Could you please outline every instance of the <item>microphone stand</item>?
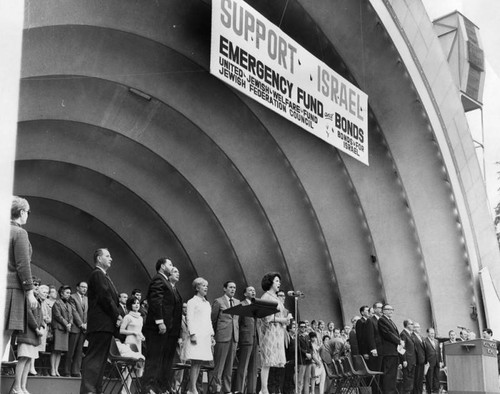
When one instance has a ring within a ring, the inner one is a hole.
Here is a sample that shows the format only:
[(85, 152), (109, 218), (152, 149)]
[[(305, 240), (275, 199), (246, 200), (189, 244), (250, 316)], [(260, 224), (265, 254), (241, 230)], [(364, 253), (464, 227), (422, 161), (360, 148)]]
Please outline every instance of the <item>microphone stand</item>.
[(294, 333), (295, 335), (294, 347), (295, 365), (295, 394), (301, 394), (297, 391), (299, 390), (298, 373), (298, 339), (299, 341), (298, 334), (298, 327), (299, 323), (297, 318), (298, 316), (298, 298), (300, 297), (294, 297), (294, 301), (295, 315), (296, 316), (295, 321)]
[(300, 394), (298, 390), (299, 389), (298, 378), (298, 371), (299, 367), (298, 362), (298, 340), (299, 342), (298, 333), (298, 328), (299, 324), (298, 315), (299, 317), (298, 308), (298, 299), (305, 297), (304, 293), (297, 291), (298, 292), (293, 292), (291, 296), (294, 297), (295, 317), (295, 326), (294, 330), (295, 338), (294, 342), (295, 370), (295, 394)]

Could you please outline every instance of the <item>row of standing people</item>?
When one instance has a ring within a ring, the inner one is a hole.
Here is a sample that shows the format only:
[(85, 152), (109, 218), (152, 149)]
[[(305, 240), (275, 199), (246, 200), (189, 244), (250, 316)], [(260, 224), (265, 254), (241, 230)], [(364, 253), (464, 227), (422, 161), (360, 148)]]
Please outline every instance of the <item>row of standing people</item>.
[[(262, 286), (265, 294), (261, 297), (277, 304), (279, 312), (269, 317), (258, 320), (257, 326), (252, 325), (253, 319), (242, 322), (242, 330), (240, 332), (240, 317), (224, 313), (224, 310), (241, 303), (234, 296), (236, 289), (235, 281), (225, 282), (223, 296), (216, 299), (212, 305), (207, 301), (208, 283), (204, 278), (196, 278), (192, 283), (194, 295), (187, 303), (186, 327), (187, 333), (181, 352), (181, 360), (190, 362), (189, 385), (188, 392), (197, 394), (196, 382), (202, 365), (211, 361), (215, 365), (209, 378), (214, 392), (228, 393), (232, 391), (232, 369), (237, 347), (240, 342), (240, 368), (235, 391), (255, 392), (256, 368), (253, 373), (246, 363), (258, 355), (255, 350), (257, 331), (259, 336), (262, 394), (267, 394), (267, 382), (270, 367), (282, 367), (286, 364), (285, 347), (285, 333), (292, 316), (284, 309), (283, 301), (277, 295), (280, 285), (280, 274), (270, 273), (263, 277)], [(160, 258), (156, 264), (156, 273), (151, 280), (147, 294), (148, 310), (142, 331), (145, 341), (145, 365), (143, 377), (143, 393), (168, 393), (174, 385), (172, 379), (172, 364), (181, 334), (183, 300), (176, 286), (180, 276), (179, 271), (168, 258)], [(119, 312), (119, 295), (107, 272), (111, 265), (112, 259), (108, 249), (98, 249), (94, 256), (96, 266), (88, 281), (88, 314), (87, 331), (88, 347), (82, 366), (81, 394), (102, 392), (103, 373), (107, 355), (116, 328), (122, 324), (123, 319)], [(255, 295), (255, 289), (249, 286), (245, 293), (247, 304)], [(247, 343), (238, 340), (241, 332), (247, 327)]]
[(373, 305), (373, 314), (368, 306), (362, 306), (360, 310), (361, 318), (356, 322), (355, 335), (358, 346), (357, 350), (365, 359), (369, 368), (375, 371), (385, 372), (382, 378), (382, 391), (389, 394), (398, 392), (396, 387), (397, 383), (398, 369), (402, 370), (402, 392), (406, 394), (412, 393), (419, 394), (423, 393), (424, 371), (426, 389), (429, 394), (439, 391), (439, 372), (443, 364), (440, 344), (435, 335), (435, 330), (432, 326), (426, 329), (426, 337), (422, 336), (420, 324), (409, 319), (403, 320), (403, 330), (399, 331), (397, 326), (392, 317), (394, 309), (391, 305), (377, 302)]
[[(278, 294), (281, 276), (277, 273), (269, 273), (262, 278), (263, 300), (273, 301), (278, 307), (279, 312), (269, 317), (258, 319), (257, 326), (253, 318), (241, 317), (225, 313), (227, 309), (240, 304), (249, 304), (255, 296), (255, 288), (249, 285), (245, 290), (245, 298), (242, 302), (235, 298), (236, 283), (228, 280), (223, 286), (223, 295), (210, 304), (207, 300), (208, 282), (202, 278), (195, 279), (192, 284), (195, 294), (187, 303), (186, 324), (180, 354), (181, 361), (190, 362), (188, 393), (197, 394), (197, 382), (201, 367), (208, 363), (213, 363), (213, 369), (209, 377), (211, 391), (218, 393), (242, 392), (255, 393), (257, 384), (257, 362), (256, 357), (260, 357), (262, 394), (266, 394), (270, 367), (284, 367), (286, 362), (285, 347), (285, 332), (291, 318)], [(178, 312), (181, 300), (176, 298), (173, 303), (163, 302), (164, 307), (170, 304), (172, 308), (166, 308), (153, 319), (158, 324), (157, 331), (153, 327), (146, 339), (147, 349), (151, 348), (151, 343), (158, 344), (155, 354), (146, 353), (146, 366), (144, 374), (145, 393), (163, 393), (171, 389), (171, 364), (180, 331), (169, 329), (182, 321)], [(148, 320), (152, 309), (154, 289), (168, 286), (167, 281), (172, 270), (170, 260), (166, 259), (164, 265), (159, 265), (159, 275), (154, 277), (148, 291), (149, 309)], [(235, 382), (232, 381), (233, 364), (238, 350), (239, 363)], [(166, 319), (170, 320), (170, 326), (162, 327), (160, 322)], [(173, 337), (169, 342), (164, 336), (170, 332)], [(165, 302), (165, 295), (169, 292), (164, 291), (161, 297)], [(260, 352), (256, 352), (258, 342)]]
[[(337, 331), (331, 339), (326, 333), (323, 338), (323, 344), (319, 350), (321, 361), (328, 365), (346, 355), (360, 355), (364, 358), (369, 369), (383, 372), (380, 383), (382, 393), (387, 394), (397, 393), (398, 370), (402, 370), (402, 393), (422, 394), (424, 384), (424, 370), (427, 393), (437, 393), (439, 389), (439, 370), (443, 366), (441, 350), (439, 342), (435, 337), (435, 331), (433, 327), (428, 328), (426, 338), (421, 335), (419, 324), (408, 319), (403, 322), (404, 328), (400, 333), (392, 317), (394, 309), (391, 305), (377, 302), (371, 308), (363, 305), (360, 309), (360, 317), (356, 316), (352, 320), (353, 328), (345, 340)], [(304, 377), (309, 376), (309, 368), (317, 363), (314, 359), (314, 349), (309, 338), (317, 336), (315, 331), (309, 332), (305, 322), (299, 322), (300, 335), (299, 340), (299, 347), (301, 356), (299, 360), (299, 393), (309, 394), (309, 388)], [(378, 393), (378, 386), (373, 383), (371, 392)]]
[[(33, 277), (34, 293), (38, 303), (36, 308), (27, 307), (27, 329), (14, 337), (18, 345), (17, 356), (30, 358), (30, 373), (35, 376), (37, 372), (34, 367), (34, 360), (38, 359), (40, 353), (50, 351), (50, 373), (46, 371), (45, 366), (41, 370), (44, 375), (59, 376), (59, 367), (62, 352), (67, 354), (63, 375), (68, 376), (79, 376), (82, 353), (83, 338), (80, 334), (86, 327), (86, 300), (84, 294), (86, 290), (86, 282), (80, 282), (77, 286), (77, 292), (72, 295), (70, 286), (61, 286), (58, 291), (53, 285), (42, 284), (39, 278)], [(30, 345), (28, 353), (26, 350), (26, 341)]]

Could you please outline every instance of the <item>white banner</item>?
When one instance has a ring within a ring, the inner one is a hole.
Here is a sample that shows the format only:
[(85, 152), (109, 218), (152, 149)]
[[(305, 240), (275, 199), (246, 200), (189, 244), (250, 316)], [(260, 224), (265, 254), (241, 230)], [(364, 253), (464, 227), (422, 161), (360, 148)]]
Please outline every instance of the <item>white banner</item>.
[(368, 98), (366, 94), (349, 82), (303, 48), (277, 27), (242, 0), (213, 0), (210, 71), (213, 75), (308, 131), (367, 165), (368, 165)]

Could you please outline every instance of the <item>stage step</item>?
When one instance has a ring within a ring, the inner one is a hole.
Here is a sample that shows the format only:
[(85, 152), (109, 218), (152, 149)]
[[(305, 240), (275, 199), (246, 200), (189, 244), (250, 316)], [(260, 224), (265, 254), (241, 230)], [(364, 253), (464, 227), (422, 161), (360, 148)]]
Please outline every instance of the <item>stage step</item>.
[[(31, 394), (79, 394), (81, 379), (72, 377), (47, 377), (29, 376), (27, 387)], [(13, 382), (14, 378), (13, 376), (2, 375), (0, 378), (0, 394), (8, 394)], [(119, 389), (115, 388), (114, 393), (119, 393)]]

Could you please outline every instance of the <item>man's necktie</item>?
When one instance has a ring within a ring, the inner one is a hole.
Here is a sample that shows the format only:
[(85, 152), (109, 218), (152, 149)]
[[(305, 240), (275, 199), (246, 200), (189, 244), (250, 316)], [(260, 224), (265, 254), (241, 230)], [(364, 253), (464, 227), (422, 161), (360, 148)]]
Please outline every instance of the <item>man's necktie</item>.
[(108, 279), (112, 286), (115, 292), (116, 295), (117, 293), (117, 291), (115, 286), (108, 274), (106, 273), (105, 275), (107, 279)]

